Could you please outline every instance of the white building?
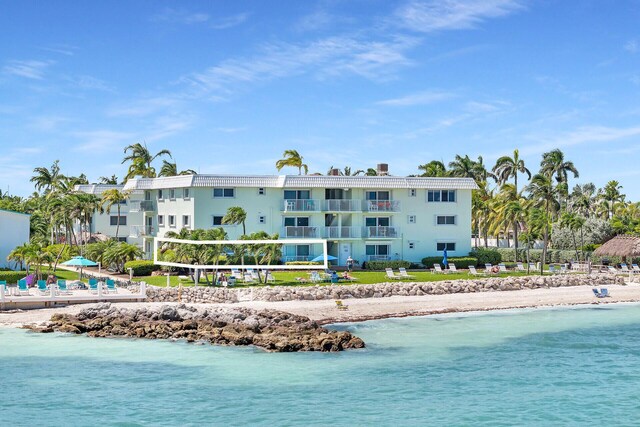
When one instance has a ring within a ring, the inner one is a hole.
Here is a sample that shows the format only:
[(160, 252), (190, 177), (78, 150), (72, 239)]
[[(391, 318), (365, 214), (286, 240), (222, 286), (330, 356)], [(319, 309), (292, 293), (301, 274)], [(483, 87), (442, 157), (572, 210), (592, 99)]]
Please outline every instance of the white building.
[(29, 242), (30, 234), (30, 219), (31, 215), (7, 210), (0, 210), (0, 267), (16, 269), (20, 267), (13, 262), (8, 262), (7, 257), (11, 251), (17, 247)]
[[(130, 179), (123, 188), (137, 196), (129, 202), (126, 223), (130, 243), (141, 242), (148, 258), (152, 255), (152, 238), (185, 227), (189, 229), (223, 227), (231, 240), (242, 235), (242, 225), (222, 225), (222, 219), (229, 207), (238, 206), (247, 211), (246, 234), (263, 230), (270, 234), (278, 233), (282, 241), (291, 238), (316, 238), (328, 240), (329, 254), (337, 257), (341, 266), (349, 256), (358, 261), (397, 259), (419, 262), (424, 256), (440, 256), (446, 247), (449, 256), (465, 256), (471, 251), (471, 191), (478, 188), (471, 178), (434, 178), (379, 176), (331, 176), (186, 175), (171, 177)], [(318, 255), (316, 245), (284, 245), (284, 261), (308, 260)], [(113, 219), (95, 219), (92, 226), (94, 230), (113, 235)]]

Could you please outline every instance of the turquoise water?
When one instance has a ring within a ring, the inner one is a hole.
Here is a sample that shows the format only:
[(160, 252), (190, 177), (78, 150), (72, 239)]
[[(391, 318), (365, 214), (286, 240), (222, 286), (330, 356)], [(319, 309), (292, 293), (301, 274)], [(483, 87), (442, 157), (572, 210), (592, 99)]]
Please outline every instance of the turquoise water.
[(480, 425), (638, 425), (640, 418), (640, 305), (545, 310), (528, 310), (470, 315), (448, 315), (418, 318), (392, 319), (335, 326), (352, 331), (366, 341), (368, 349), (335, 354), (304, 353), (292, 354), (271, 354), (251, 348), (227, 348), (158, 341), (98, 339), (60, 334), (46, 335), (0, 328), (0, 425), (142, 425)]

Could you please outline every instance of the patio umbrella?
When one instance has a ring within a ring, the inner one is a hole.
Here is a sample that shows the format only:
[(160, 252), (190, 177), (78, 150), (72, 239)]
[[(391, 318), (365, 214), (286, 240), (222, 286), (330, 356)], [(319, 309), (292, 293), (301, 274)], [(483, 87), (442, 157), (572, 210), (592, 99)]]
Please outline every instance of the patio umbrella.
[(80, 267), (80, 278), (82, 278), (82, 271), (83, 267), (88, 266), (97, 266), (97, 263), (91, 260), (85, 258), (81, 256), (75, 256), (69, 260), (62, 263), (61, 264), (63, 265)]
[(445, 269), (448, 265), (447, 252), (446, 247), (443, 252), (443, 258), (442, 262), (445, 267)]
[[(325, 260), (325, 256), (324, 255), (320, 255), (310, 261), (315, 262), (322, 262)], [(329, 261), (333, 261), (338, 260), (338, 258), (334, 256), (328, 255), (327, 254), (326, 259)]]

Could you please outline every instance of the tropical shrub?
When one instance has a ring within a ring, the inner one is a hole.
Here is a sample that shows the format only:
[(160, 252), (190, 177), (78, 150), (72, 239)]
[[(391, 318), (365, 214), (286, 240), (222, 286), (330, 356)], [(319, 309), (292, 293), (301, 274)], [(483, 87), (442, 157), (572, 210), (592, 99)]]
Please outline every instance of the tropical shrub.
[[(551, 241), (553, 248), (558, 249), (574, 249), (575, 246), (579, 247), (583, 245), (596, 244), (601, 244), (607, 241), (614, 236), (614, 231), (611, 225), (608, 221), (596, 218), (587, 218), (581, 230), (580, 229), (573, 231), (565, 227), (560, 227), (559, 223), (554, 223), (552, 228)], [(575, 237), (575, 245), (574, 244)]]
[[(576, 254), (575, 250), (566, 250), (548, 249), (546, 263), (562, 263), (566, 261), (576, 260)], [(515, 257), (515, 252), (513, 248), (500, 248), (496, 250), (500, 253), (503, 262), (516, 262)], [(540, 262), (542, 259), (542, 249), (529, 249), (529, 262)], [(518, 249), (518, 261), (527, 262), (527, 249)]]
[[(476, 266), (478, 262), (477, 258), (471, 257), (449, 257), (448, 260), (449, 263), (454, 263), (457, 268), (468, 268), (469, 265)], [(434, 264), (442, 264), (443, 258), (441, 255), (436, 257), (426, 257), (422, 259), (422, 264), (427, 268), (432, 268)]]
[(26, 273), (23, 271), (0, 271), (0, 280), (6, 281), (8, 285), (9, 284), (14, 284), (18, 282), (18, 281), (26, 276)]
[(50, 253), (55, 257), (58, 257), (58, 254), (60, 254), (58, 261), (60, 263), (68, 260), (75, 256), (79, 255), (79, 248), (76, 246), (71, 246), (67, 244), (54, 244), (46, 247), (45, 250)]
[(120, 242), (107, 248), (103, 255), (103, 260), (105, 264), (111, 267), (114, 267), (117, 272), (124, 272), (124, 265), (127, 261), (131, 261), (142, 256), (143, 252), (138, 246), (122, 242)]
[(502, 257), (500, 252), (495, 248), (477, 248), (471, 252), (470, 252), (469, 256), (477, 259), (478, 265), (483, 265), (489, 263), (494, 264), (498, 264), (502, 261)]
[(152, 272), (160, 269), (159, 265), (154, 264), (154, 262), (150, 260), (136, 260), (132, 261), (129, 261), (124, 264), (124, 269), (127, 273), (129, 269), (133, 269), (133, 276), (149, 276)]
[(288, 261), (290, 262), (286, 262), (285, 265), (320, 265), (323, 264), (319, 262), (307, 261)]
[(409, 268), (413, 265), (410, 261), (398, 260), (385, 261), (381, 260), (379, 261), (368, 261), (364, 263), (363, 268), (369, 270), (384, 270), (385, 268), (389, 268), (396, 269), (401, 267), (405, 268)]

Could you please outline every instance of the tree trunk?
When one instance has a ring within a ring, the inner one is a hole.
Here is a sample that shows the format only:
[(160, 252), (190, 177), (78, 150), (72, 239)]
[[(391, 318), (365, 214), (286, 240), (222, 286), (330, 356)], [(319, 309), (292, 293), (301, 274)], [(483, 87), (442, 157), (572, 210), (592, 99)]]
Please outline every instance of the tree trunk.
[(545, 225), (543, 239), (544, 240), (543, 247), (543, 251), (540, 270), (540, 274), (543, 275), (544, 267), (544, 265), (546, 261), (547, 247), (548, 241), (549, 214), (549, 210), (548, 201), (547, 203), (546, 210)]
[(515, 222), (514, 223), (514, 243), (515, 259), (514, 257), (515, 262), (518, 262), (518, 238), (517, 240), (518, 232), (518, 225), (517, 221)]
[(117, 225), (115, 239), (118, 240), (119, 227), (120, 223), (120, 205), (118, 202), (117, 215), (118, 213), (117, 221)]

